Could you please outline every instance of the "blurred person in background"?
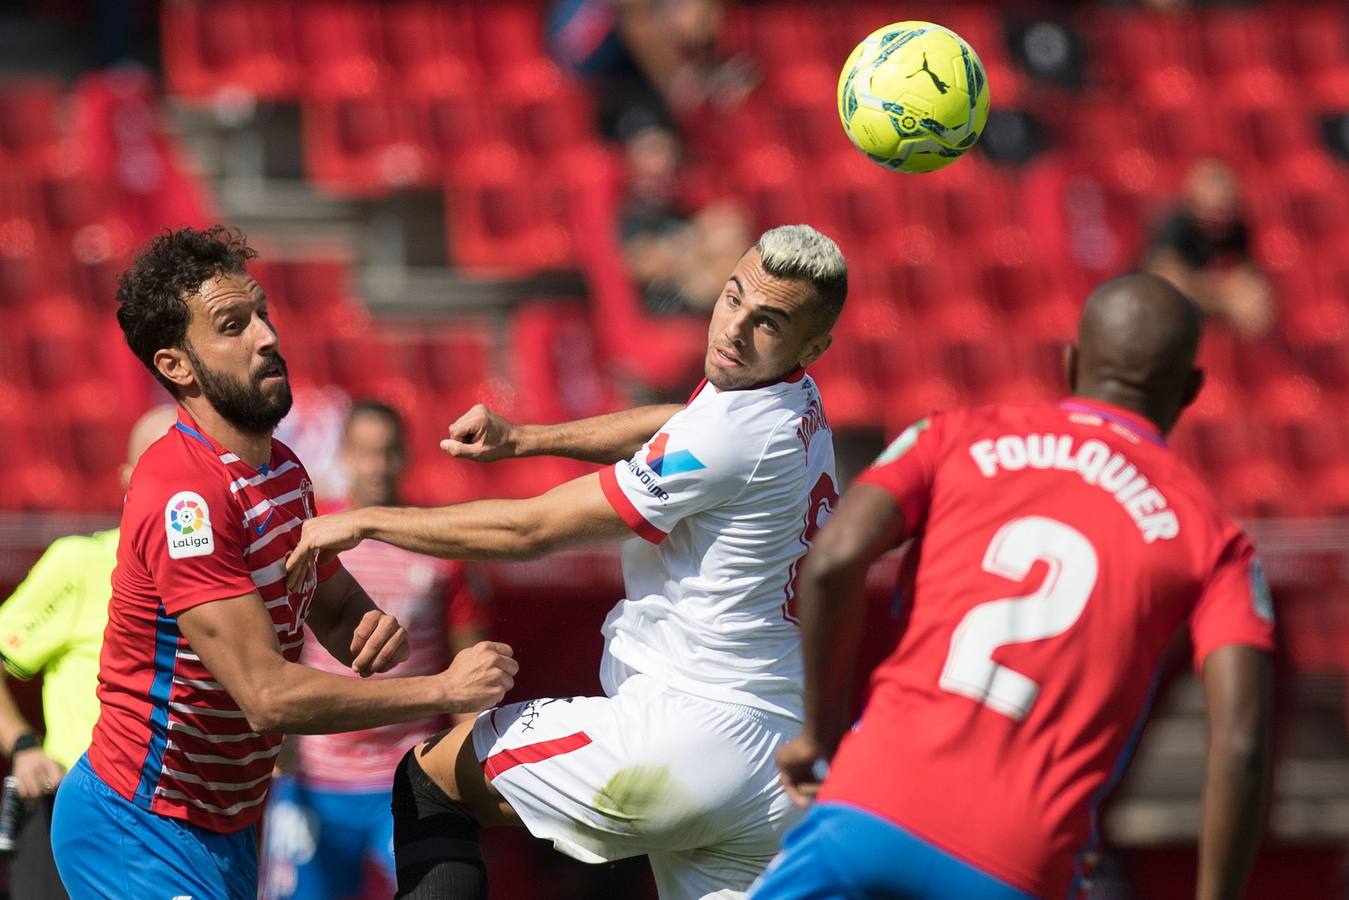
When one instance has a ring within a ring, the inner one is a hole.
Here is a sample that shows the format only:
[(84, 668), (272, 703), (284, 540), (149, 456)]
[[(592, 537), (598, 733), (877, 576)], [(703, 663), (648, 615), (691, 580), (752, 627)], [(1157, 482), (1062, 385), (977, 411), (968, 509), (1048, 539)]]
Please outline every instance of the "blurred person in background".
[(611, 139), (618, 137), (632, 117), (652, 118), (671, 126), (679, 116), (709, 101), (723, 107), (733, 106), (746, 96), (757, 80), (752, 66), (742, 59), (723, 59), (715, 47), (725, 14), (722, 0), (555, 0), (549, 13), (547, 25), (549, 43), (556, 61), (590, 83), (596, 95), (601, 131)]
[[(403, 754), (424, 735), (448, 726), (451, 717), (441, 716), (347, 733), (289, 737), (279, 768), (294, 770), (274, 780), (266, 822), (262, 876), (264, 897), (315, 900), (343, 897), (391, 895), (395, 881), (392, 818), (389, 813), (393, 773)], [(431, 558), (377, 542), (367, 542), (343, 555), (343, 564), (385, 610), (399, 619), (415, 637), (411, 658), (399, 668), (399, 675), (433, 674), (442, 670), (454, 655), (485, 637), (485, 613), (461, 563)], [(340, 459), (349, 485), (345, 508), (398, 505), (398, 487), (405, 463), (403, 422), (395, 410), (382, 402), (366, 400), (353, 404), (343, 426)], [(349, 667), (340, 666), (314, 641), (306, 641), (300, 663), (332, 674), (356, 677)], [(384, 885), (361, 884), (365, 861), (373, 861), (384, 878)]]
[(1226, 321), (1239, 336), (1253, 339), (1265, 335), (1275, 323), (1276, 312), (1270, 284), (1252, 260), (1249, 228), (1241, 207), (1240, 190), (1236, 175), (1225, 163), (1213, 158), (1197, 163), (1188, 174), (1181, 202), (1152, 237), (1145, 268), (1165, 278), (1195, 300), (1209, 317)]
[[(1196, 306), (1162, 278), (1138, 272), (1106, 283), (1089, 295), (1066, 366), (1071, 395), (1059, 402), (958, 409), (920, 420), (899, 436), (847, 493), (805, 560), (799, 597), (806, 692), (805, 728), (777, 757), (788, 790), (803, 807), (818, 798), (753, 893), (760, 900), (883, 895), (922, 900), (1026, 900), (1078, 896), (1099, 837), (1099, 804), (1123, 775), (1151, 709), (1168, 646), (1178, 630), (1188, 627), (1194, 667), (1203, 683), (1208, 726), (1197, 900), (1240, 898), (1261, 837), (1269, 788), (1274, 609), (1261, 565), (1249, 537), (1220, 510), (1205, 485), (1167, 448), (1166, 437), (1202, 387), (1203, 373), (1194, 366), (1203, 320)], [(866, 571), (882, 554), (913, 539), (902, 587), (908, 608), (896, 649), (875, 671), (866, 707), (854, 728), (848, 701), (863, 622)]]
[[(0, 609), (0, 653), (6, 671), (24, 681), (43, 672), (43, 716), (47, 729), (41, 740), (19, 710), (0, 676), (0, 747), (9, 748), (11, 773), (16, 778), (19, 797), (25, 801), (23, 821), (8, 871), (11, 896), (41, 900), (66, 898), (51, 852), (50, 827), (54, 793), (65, 773), (86, 749), (98, 714), (97, 675), (119, 534), (117, 528), (84, 536), (70, 536), (55, 540)], [(131, 428), (126, 460), (119, 472), (124, 491), (140, 454), (174, 424), (177, 408), (163, 404), (144, 414)]]
[(751, 224), (742, 209), (730, 201), (713, 201), (690, 213), (679, 200), (681, 145), (678, 133), (651, 120), (623, 138), (626, 179), (626, 198), (619, 227), (625, 262), (642, 295), (647, 312), (657, 315), (691, 314), (703, 319), (710, 313), (724, 284), (720, 274), (732, 269), (751, 236)]

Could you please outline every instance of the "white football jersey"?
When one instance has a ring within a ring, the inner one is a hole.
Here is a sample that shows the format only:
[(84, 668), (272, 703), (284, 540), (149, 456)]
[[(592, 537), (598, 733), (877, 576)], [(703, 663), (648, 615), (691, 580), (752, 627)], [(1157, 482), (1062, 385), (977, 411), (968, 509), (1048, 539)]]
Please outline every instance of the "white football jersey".
[(708, 382), (633, 457), (601, 472), (601, 483), (611, 504), (640, 537), (623, 545), (622, 561), (627, 597), (612, 610), (605, 623), (606, 652), (629, 668), (687, 693), (801, 719), (802, 665), (793, 605), (797, 568), (812, 538), (838, 502), (832, 439), (816, 384), (800, 370), (784, 381), (751, 390), (721, 391)]

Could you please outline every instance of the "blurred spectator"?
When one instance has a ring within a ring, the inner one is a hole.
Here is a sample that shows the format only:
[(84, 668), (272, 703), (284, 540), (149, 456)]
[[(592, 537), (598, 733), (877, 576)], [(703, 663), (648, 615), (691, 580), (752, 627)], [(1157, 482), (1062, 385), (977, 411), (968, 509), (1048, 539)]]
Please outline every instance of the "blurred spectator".
[(726, 108), (742, 100), (757, 81), (752, 65), (743, 59), (722, 59), (715, 48), (724, 17), (722, 0), (555, 0), (548, 16), (549, 43), (558, 62), (589, 81), (597, 93), (601, 131), (612, 140), (625, 128), (632, 128), (632, 117), (672, 125), (674, 118), (708, 101)]
[[(262, 897), (321, 899), (354, 896), (389, 896), (395, 883), (390, 808), (393, 769), (414, 740), (445, 727), (442, 719), (426, 719), (345, 734), (292, 736), (279, 768), (295, 768), (273, 782), (266, 831)], [(415, 554), (372, 540), (342, 554), (342, 563), (384, 610), (394, 615), (408, 630), (413, 655), (395, 670), (398, 676), (431, 674), (443, 670), (455, 653), (478, 642), (484, 635), (484, 614), (462, 564)], [(404, 433), (401, 419), (391, 407), (376, 401), (353, 403), (342, 430), (340, 458), (348, 476), (347, 507), (398, 504), (397, 484), (404, 468)], [(331, 674), (356, 675), (335, 661), (317, 641), (306, 640), (300, 662)], [(386, 880), (382, 891), (361, 884), (367, 858)]]
[(676, 133), (655, 124), (641, 127), (625, 139), (626, 198), (619, 225), (625, 261), (631, 275), (641, 289), (646, 312), (657, 315), (690, 313), (703, 317), (711, 310), (724, 285), (723, 274), (733, 268), (743, 247), (750, 243), (750, 222), (742, 209), (730, 201), (713, 201), (692, 212), (686, 211), (678, 200), (681, 147)]
[(276, 429), (276, 437), (303, 458), (314, 461), (305, 467), (313, 481), (317, 503), (321, 506), (344, 500), (349, 488), (349, 473), (341, 458), (342, 437), (352, 401), (344, 391), (336, 385), (317, 386), (295, 382), (293, 390), (294, 401), (291, 411)]
[(1170, 280), (1194, 299), (1210, 317), (1226, 320), (1239, 335), (1254, 339), (1267, 333), (1276, 321), (1270, 284), (1251, 259), (1249, 228), (1242, 212), (1237, 177), (1227, 165), (1211, 158), (1198, 163), (1190, 170), (1181, 204), (1153, 236), (1145, 266), (1149, 270)]
[[(87, 748), (100, 707), (96, 698), (98, 665), (120, 532), (116, 528), (86, 536), (65, 536), (51, 545), (0, 610), (0, 651), (6, 672), (25, 680), (43, 671), (43, 715), (48, 733), (40, 740), (19, 711), (0, 676), (0, 747), (9, 753), (11, 773), (16, 779), (25, 810), (10, 868), (10, 896), (32, 900), (56, 900), (67, 896), (55, 867), (50, 844), (50, 820), (55, 790), (65, 773)], [(142, 452), (172, 427), (177, 415), (176, 407), (164, 404), (145, 414), (131, 429), (127, 459), (120, 472), (123, 489), (129, 484), (131, 473)]]

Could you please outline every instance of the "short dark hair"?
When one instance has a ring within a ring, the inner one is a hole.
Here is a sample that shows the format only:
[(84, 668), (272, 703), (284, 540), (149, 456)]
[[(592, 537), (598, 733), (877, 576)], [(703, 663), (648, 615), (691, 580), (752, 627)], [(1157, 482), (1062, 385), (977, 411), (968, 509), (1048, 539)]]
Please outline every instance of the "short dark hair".
[(384, 418), (394, 430), (396, 444), (400, 451), (405, 448), (405, 429), (401, 415), (390, 405), (382, 401), (374, 399), (361, 399), (352, 404), (346, 417), (343, 431), (344, 439), (352, 423), (356, 418), (362, 415), (373, 415)]
[(160, 383), (177, 397), (177, 387), (162, 376), (154, 364), (154, 354), (163, 348), (184, 349), (191, 312), (186, 299), (210, 279), (221, 275), (243, 273), (247, 263), (257, 255), (237, 229), (216, 225), (203, 230), (188, 228), (165, 232), (156, 237), (119, 278), (117, 319), (129, 347)]

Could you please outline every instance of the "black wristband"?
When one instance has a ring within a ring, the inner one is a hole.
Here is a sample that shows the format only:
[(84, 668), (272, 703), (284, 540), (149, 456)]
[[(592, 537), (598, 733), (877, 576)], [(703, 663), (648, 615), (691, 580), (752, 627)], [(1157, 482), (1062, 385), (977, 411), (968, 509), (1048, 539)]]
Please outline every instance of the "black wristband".
[(22, 734), (15, 740), (11, 748), (10, 753), (11, 758), (15, 755), (22, 751), (35, 748), (40, 748), (42, 744), (41, 739), (34, 733), (30, 731)]

